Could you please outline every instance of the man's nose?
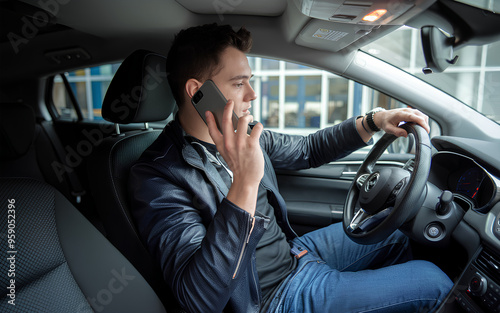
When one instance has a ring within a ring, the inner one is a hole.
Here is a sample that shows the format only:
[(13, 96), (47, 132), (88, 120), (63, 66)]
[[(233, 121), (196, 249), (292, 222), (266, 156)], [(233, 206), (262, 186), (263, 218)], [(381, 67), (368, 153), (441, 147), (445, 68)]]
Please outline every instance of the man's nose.
[(257, 96), (254, 90), (251, 85), (252, 84), (248, 84), (248, 88), (245, 101), (249, 101), (247, 102), (255, 100), (257, 97)]

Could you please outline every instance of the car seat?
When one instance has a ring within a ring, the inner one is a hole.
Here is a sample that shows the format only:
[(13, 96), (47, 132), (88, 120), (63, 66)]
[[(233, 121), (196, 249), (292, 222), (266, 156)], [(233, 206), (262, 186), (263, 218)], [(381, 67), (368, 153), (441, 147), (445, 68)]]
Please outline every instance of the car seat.
[[(159, 264), (154, 261), (140, 237), (130, 213), (128, 186), (128, 180), (130, 167), (140, 156), (145, 149), (157, 138), (161, 131), (149, 129), (148, 122), (166, 120), (174, 111), (175, 103), (168, 84), (166, 72), (166, 58), (156, 53), (144, 50), (138, 50), (125, 59), (116, 73), (107, 91), (103, 102), (102, 113), (103, 118), (116, 124), (117, 132), (112, 136), (105, 138), (88, 159), (88, 170), (91, 192), (96, 202), (108, 239), (122, 252), (147, 280), (168, 308), (169, 312), (177, 310), (172, 306), (173, 296), (163, 279)], [(118, 125), (130, 123), (144, 123), (144, 130), (120, 133)]]
[(148, 283), (127, 259), (56, 189), (44, 182), (30, 178), (0, 178), (0, 202), (2, 206), (0, 217), (3, 228), (1, 232), (0, 248), (3, 254), (0, 264), (0, 285), (6, 288), (0, 298), (0, 312), (46, 312), (50, 313), (85, 312), (114, 312), (118, 313), (155, 312), (165, 312), (164, 306)]
[(26, 104), (20, 103), (2, 103), (0, 106), (0, 177), (30, 177), (44, 181), (55, 187), (69, 199), (73, 200), (70, 189), (70, 185), (65, 175), (58, 176), (51, 166), (51, 162), (59, 161), (51, 145), (49, 138), (42, 129), (41, 125), (36, 122), (35, 114), (32, 108)]
[(27, 104), (19, 102), (20, 103), (0, 103), (0, 177), (30, 177), (46, 182), (58, 190), (88, 219), (101, 231), (103, 230), (96, 216), (92, 200), (87, 196), (77, 173), (66, 165), (67, 159), (65, 150), (54, 128), (53, 122), (44, 120), (37, 121), (33, 107)]

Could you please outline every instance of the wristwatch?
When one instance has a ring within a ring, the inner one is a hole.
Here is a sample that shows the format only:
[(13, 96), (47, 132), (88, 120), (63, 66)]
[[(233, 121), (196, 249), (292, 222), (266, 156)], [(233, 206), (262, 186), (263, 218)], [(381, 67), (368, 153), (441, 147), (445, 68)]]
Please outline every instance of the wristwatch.
[(373, 119), (373, 117), (376, 112), (385, 111), (385, 109), (380, 107), (377, 107), (366, 113), (366, 120), (369, 127), (372, 131), (377, 132), (381, 130), (379, 127), (377, 127)]

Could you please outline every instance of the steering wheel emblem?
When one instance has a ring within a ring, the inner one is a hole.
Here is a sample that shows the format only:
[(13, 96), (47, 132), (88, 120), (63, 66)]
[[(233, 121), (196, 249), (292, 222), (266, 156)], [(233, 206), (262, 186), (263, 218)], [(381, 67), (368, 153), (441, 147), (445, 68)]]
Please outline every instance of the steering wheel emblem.
[(380, 175), (377, 171), (376, 173), (375, 173), (369, 177), (365, 184), (365, 192), (369, 192), (370, 190), (374, 188), (374, 187), (377, 183), (379, 179)]

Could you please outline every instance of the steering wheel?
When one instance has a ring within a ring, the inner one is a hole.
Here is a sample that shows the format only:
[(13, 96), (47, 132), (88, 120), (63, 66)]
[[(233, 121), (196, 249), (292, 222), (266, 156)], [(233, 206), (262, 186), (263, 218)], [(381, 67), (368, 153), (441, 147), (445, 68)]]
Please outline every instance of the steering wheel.
[(407, 221), (414, 217), (423, 203), (425, 197), (424, 190), (429, 174), (431, 162), (431, 146), (428, 134), (421, 126), (409, 122), (400, 126), (415, 137), (415, 161), (410, 160), (404, 167), (384, 167), (374, 172), (374, 165), (386, 149), (397, 137), (391, 134), (385, 134), (373, 147), (358, 170), (348, 193), (343, 212), (343, 225), (345, 233), (354, 241), (361, 244), (373, 244), (385, 239)]

